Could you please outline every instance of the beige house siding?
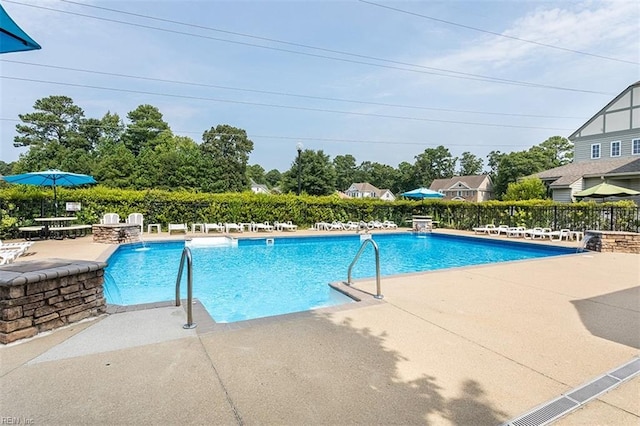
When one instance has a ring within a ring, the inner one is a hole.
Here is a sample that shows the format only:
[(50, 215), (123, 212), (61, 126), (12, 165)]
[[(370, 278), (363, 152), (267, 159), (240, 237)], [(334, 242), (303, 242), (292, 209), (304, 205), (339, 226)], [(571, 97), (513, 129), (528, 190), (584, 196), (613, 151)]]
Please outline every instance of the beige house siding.
[(487, 175), (475, 175), (471, 176), (458, 176), (447, 179), (437, 179), (432, 182), (429, 189), (440, 192), (444, 195), (444, 200), (462, 200), (472, 202), (480, 202), (492, 199), (493, 194), (491, 178)]

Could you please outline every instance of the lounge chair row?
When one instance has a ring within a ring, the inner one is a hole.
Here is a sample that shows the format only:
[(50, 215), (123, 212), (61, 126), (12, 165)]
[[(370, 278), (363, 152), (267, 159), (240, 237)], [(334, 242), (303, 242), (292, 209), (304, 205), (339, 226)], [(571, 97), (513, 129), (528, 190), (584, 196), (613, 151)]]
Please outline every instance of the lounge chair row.
[[(224, 232), (228, 233), (233, 232), (244, 232), (245, 230), (249, 232), (258, 232), (263, 231), (267, 232), (278, 231), (296, 231), (298, 227), (290, 221), (284, 222), (275, 221), (273, 224), (266, 222), (258, 223), (254, 222), (246, 223), (205, 223), (193, 224), (192, 228), (192, 232), (196, 232), (196, 227), (202, 232), (207, 234), (211, 232)], [(168, 226), (168, 233), (179, 232), (186, 233), (188, 232), (187, 223), (182, 223), (178, 224), (174, 223), (170, 223)]]
[(562, 240), (580, 240), (582, 237), (582, 232), (569, 230), (565, 228), (555, 231), (550, 228), (537, 227), (526, 229), (528, 228), (520, 226), (516, 227), (511, 227), (507, 225), (502, 225), (496, 226), (492, 224), (488, 224), (484, 226), (472, 228), (475, 234), (500, 235), (505, 235), (508, 237), (520, 237), (530, 239), (546, 239), (559, 241)]
[(317, 230), (356, 230), (389, 229), (396, 229), (399, 227), (394, 222), (386, 220), (382, 222), (378, 221), (368, 221), (370, 222), (361, 221), (357, 222), (353, 221), (344, 222), (338, 221), (330, 222), (318, 222), (310, 229)]

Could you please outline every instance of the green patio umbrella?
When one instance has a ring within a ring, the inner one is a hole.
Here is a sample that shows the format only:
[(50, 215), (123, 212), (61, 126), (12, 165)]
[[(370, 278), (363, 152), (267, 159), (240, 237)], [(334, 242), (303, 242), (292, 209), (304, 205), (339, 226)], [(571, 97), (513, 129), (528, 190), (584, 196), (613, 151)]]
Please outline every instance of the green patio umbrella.
[(604, 182), (574, 194), (575, 197), (579, 198), (590, 197), (595, 198), (618, 197), (623, 197), (628, 196), (639, 195), (640, 192), (632, 189), (622, 187)]

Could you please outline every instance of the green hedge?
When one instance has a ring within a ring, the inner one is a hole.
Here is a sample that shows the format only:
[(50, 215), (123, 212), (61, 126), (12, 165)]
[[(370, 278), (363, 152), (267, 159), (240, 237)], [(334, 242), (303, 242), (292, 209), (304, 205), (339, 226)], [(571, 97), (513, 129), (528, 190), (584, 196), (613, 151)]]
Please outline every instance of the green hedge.
[[(131, 213), (136, 212), (144, 214), (145, 223), (172, 223), (292, 221), (302, 228), (310, 226), (317, 222), (389, 220), (405, 226), (412, 215), (429, 215), (439, 222), (438, 227), (466, 229), (490, 223), (514, 226), (584, 229), (613, 229), (637, 232), (640, 225), (639, 209), (631, 202), (597, 204), (589, 203), (561, 204), (546, 200), (472, 203), (453, 201), (427, 200), (423, 201), (403, 200), (388, 202), (371, 199), (342, 199), (336, 195), (320, 197), (310, 196), (255, 194), (251, 192), (219, 194), (151, 190), (143, 191), (113, 189), (97, 186), (83, 189), (58, 188), (58, 214), (65, 214), (65, 202), (81, 202), (81, 210), (75, 213), (79, 222), (87, 224), (98, 223), (105, 212), (119, 213), (122, 221)], [(8, 185), (0, 190), (0, 238), (14, 238), (19, 236), (18, 227), (33, 224), (33, 217), (53, 216), (53, 190), (31, 186)]]

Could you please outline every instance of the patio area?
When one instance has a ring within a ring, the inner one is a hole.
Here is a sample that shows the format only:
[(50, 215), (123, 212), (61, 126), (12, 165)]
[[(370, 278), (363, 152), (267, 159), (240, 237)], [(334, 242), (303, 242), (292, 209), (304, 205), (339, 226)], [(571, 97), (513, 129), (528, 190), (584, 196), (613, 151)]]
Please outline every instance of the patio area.
[[(237, 323), (213, 332), (204, 327), (184, 331), (186, 315), (182, 307), (165, 306), (101, 316), (15, 344), (0, 347), (0, 403), (3, 419), (21, 419), (22, 424), (157, 424), (402, 424), (499, 425), (640, 356), (640, 268), (637, 254), (587, 252), (582, 254), (382, 278), (383, 302), (327, 309)], [(561, 425), (593, 424), (636, 425), (640, 422), (640, 378), (636, 376), (557, 421)], [(91, 236), (59, 241), (37, 241), (23, 260), (52, 257), (85, 260), (102, 260), (114, 245), (94, 243)], [(374, 292), (374, 279), (355, 283), (363, 291)], [(167, 234), (149, 236), (145, 232), (144, 239), (168, 238)], [(317, 235), (318, 231), (297, 231), (297, 235)], [(568, 245), (576, 242), (546, 243)]]

